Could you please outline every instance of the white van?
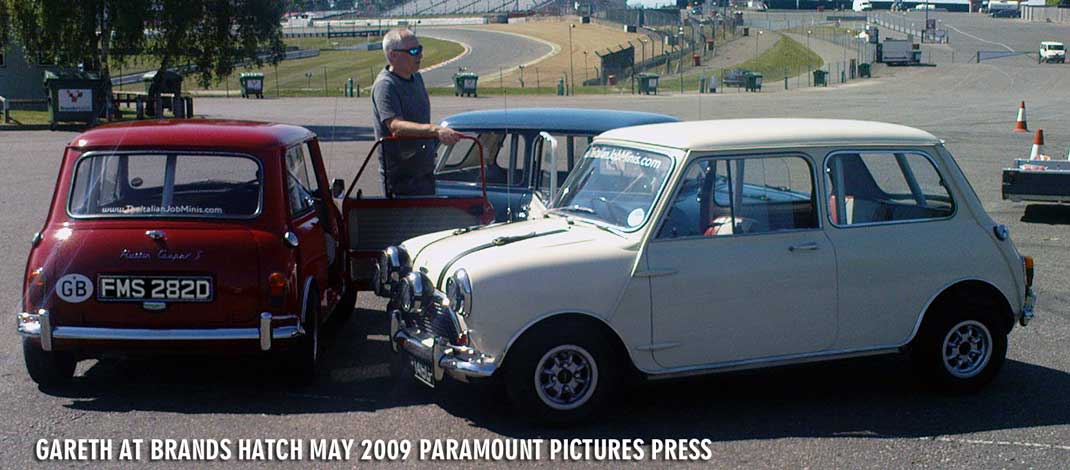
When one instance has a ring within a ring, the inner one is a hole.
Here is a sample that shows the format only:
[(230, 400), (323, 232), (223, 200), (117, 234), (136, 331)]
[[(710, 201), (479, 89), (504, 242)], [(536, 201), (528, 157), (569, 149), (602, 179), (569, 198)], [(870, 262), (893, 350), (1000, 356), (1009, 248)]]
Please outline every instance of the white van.
[(857, 12), (870, 11), (873, 9), (872, 4), (870, 0), (854, 0), (852, 9)]

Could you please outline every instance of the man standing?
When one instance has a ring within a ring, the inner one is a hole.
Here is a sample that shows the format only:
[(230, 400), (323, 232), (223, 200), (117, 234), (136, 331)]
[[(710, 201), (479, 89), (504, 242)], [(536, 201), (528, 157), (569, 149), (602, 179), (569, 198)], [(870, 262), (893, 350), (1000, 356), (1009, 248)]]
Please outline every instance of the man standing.
[[(422, 77), (419, 72), (423, 49), (414, 33), (407, 29), (392, 29), (383, 37), (383, 49), (388, 64), (379, 74), (372, 87), (372, 106), (376, 139), (388, 136), (433, 138), (446, 144), (456, 143), (460, 134), (451, 129), (431, 124), (429, 99)], [(434, 142), (420, 140), (386, 142), (379, 147), (380, 173), (385, 195), (435, 195), (434, 164)]]

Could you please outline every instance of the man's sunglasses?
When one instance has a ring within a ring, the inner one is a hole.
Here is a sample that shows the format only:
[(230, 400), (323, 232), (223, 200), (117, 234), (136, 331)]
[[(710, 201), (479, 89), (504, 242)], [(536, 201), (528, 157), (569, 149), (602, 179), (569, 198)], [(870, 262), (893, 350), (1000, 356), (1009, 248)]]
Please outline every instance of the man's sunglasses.
[(412, 56), (417, 56), (421, 54), (423, 50), (423, 46), (422, 45), (411, 48), (405, 49), (392, 49), (395, 51), (404, 52)]

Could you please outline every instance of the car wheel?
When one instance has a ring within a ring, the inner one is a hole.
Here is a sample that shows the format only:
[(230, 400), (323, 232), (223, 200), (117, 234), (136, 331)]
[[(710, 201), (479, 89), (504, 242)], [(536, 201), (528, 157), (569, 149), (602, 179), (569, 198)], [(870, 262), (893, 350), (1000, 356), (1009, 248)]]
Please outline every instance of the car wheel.
[(550, 424), (569, 424), (581, 421), (595, 413), (606, 400), (613, 386), (616, 370), (612, 363), (609, 344), (599, 333), (570, 325), (560, 328), (554, 328), (554, 333), (538, 332), (529, 340), (514, 346), (515, 350), (506, 367), (505, 379), (507, 391), (516, 408), (534, 420)]
[(924, 374), (931, 384), (944, 391), (955, 393), (965, 393), (974, 392), (993, 380), (1005, 361), (1007, 346), (1007, 335), (988, 306), (967, 304), (966, 310), (950, 309), (933, 312), (936, 316), (923, 324), (912, 350), (912, 358), (917, 368)]
[(318, 297), (314, 294), (309, 296), (309, 303), (306, 307), (306, 320), (304, 324), (305, 335), (298, 339), (294, 349), (289, 352), (289, 371), (293, 380), (298, 383), (305, 384), (311, 383), (315, 380), (321, 349), (319, 317), (320, 319)]
[(23, 338), (22, 342), (25, 366), (29, 375), (34, 382), (43, 387), (62, 385), (71, 382), (77, 362), (72, 353), (42, 350), (39, 344), (27, 338)]

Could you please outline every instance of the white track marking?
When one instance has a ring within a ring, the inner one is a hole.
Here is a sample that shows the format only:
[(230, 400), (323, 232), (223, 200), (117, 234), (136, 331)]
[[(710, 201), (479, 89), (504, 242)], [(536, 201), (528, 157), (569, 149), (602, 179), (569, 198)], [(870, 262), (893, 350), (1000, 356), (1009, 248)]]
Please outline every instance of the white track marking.
[(1011, 52), (1016, 52), (1012, 48), (1002, 43), (987, 40), (963, 31), (951, 25), (945, 23), (945, 26), (959, 33), (982, 42), (1000, 46), (1006, 49)]
[(1013, 441), (1002, 441), (971, 439), (959, 439), (944, 437), (924, 437), (918, 439), (925, 440), (930, 440), (940, 442), (979, 445), (986, 445), (1009, 446), (1060, 450), (1070, 451), (1070, 445), (1058, 445), (1027, 442)]

